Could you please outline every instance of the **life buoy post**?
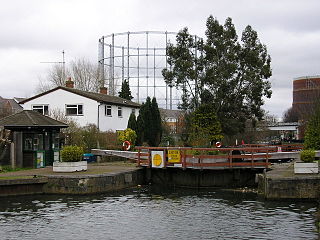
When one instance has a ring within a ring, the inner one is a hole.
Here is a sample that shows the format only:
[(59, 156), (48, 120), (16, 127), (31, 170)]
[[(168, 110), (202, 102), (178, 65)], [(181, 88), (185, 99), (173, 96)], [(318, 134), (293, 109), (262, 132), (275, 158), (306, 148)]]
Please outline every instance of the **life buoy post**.
[(127, 151), (130, 150), (131, 144), (129, 141), (124, 141), (123, 144), (123, 150)]
[(215, 145), (218, 149), (219, 148), (222, 146), (221, 142), (216, 142)]

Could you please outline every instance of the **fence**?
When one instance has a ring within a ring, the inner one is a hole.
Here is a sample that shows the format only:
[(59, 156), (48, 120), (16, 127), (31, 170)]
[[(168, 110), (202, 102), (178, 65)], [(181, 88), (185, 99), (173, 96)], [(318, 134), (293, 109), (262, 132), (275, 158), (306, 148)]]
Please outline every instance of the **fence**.
[(169, 167), (176, 167), (185, 169), (187, 168), (206, 169), (223, 168), (221, 169), (230, 168), (269, 168), (270, 164), (269, 160), (270, 154), (275, 151), (275, 148), (267, 146), (265, 147), (258, 147), (226, 148), (196, 148), (174, 147), (136, 147), (138, 151), (137, 156), (137, 166), (156, 167), (166, 168)]

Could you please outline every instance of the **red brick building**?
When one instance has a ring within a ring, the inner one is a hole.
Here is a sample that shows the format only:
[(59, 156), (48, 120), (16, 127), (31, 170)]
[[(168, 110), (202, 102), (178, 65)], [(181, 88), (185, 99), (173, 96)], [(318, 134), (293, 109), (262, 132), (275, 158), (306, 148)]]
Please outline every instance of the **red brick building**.
[(303, 139), (307, 121), (314, 112), (316, 107), (319, 105), (320, 107), (320, 75), (315, 76), (307, 76), (303, 77), (295, 78), (293, 82), (293, 96), (292, 109), (298, 117), (299, 121), (299, 139)]
[(301, 120), (306, 120), (313, 111), (316, 104), (320, 103), (320, 75), (316, 76), (309, 76), (301, 77), (294, 79), (293, 84), (293, 99), (292, 108), (299, 113)]

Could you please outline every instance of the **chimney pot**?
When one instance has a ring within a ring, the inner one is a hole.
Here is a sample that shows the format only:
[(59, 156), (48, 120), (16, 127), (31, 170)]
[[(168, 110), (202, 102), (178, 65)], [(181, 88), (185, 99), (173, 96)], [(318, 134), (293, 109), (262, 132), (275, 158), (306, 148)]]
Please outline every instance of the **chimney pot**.
[(70, 88), (74, 88), (74, 83), (71, 78), (72, 77), (68, 77), (67, 81), (66, 82), (66, 87)]
[(108, 88), (104, 87), (100, 87), (100, 93), (103, 94), (108, 94)]

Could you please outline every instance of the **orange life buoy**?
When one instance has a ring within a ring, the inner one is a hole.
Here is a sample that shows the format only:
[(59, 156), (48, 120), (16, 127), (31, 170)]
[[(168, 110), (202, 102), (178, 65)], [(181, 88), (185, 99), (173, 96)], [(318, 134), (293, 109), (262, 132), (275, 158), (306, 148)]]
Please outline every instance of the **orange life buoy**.
[(123, 144), (123, 150), (127, 151), (130, 150), (131, 144), (129, 141), (124, 141)]
[(220, 148), (222, 146), (221, 142), (216, 142), (216, 144), (215, 144), (217, 148)]

